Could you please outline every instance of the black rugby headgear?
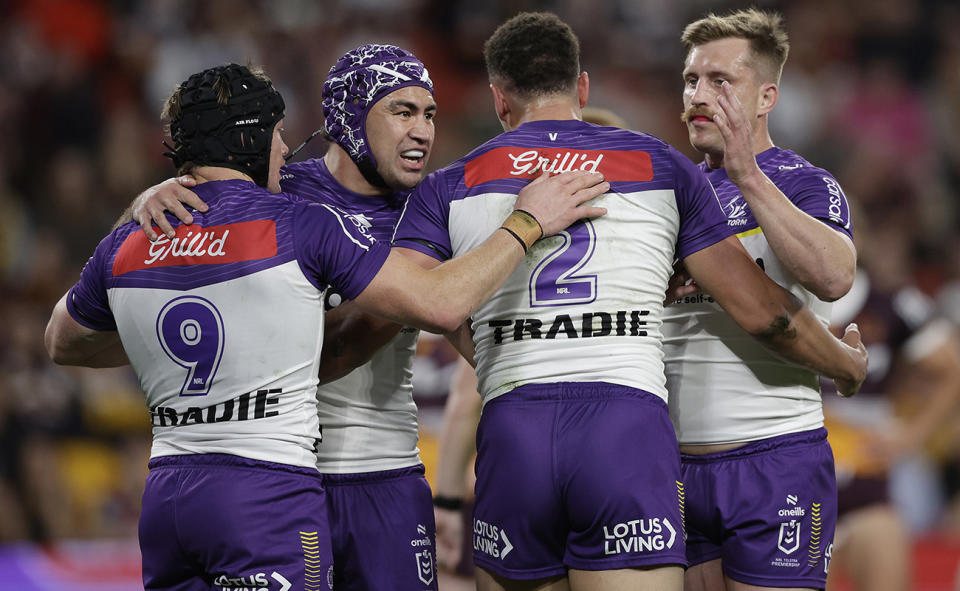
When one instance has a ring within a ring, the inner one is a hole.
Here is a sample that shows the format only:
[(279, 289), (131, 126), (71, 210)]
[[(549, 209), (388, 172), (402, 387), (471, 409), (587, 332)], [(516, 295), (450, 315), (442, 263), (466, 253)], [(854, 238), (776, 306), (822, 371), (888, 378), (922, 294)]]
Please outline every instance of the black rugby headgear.
[[(179, 115), (170, 121), (170, 131), (174, 146), (164, 155), (170, 157), (178, 169), (186, 164), (227, 167), (247, 174), (260, 186), (266, 187), (269, 173), (270, 154), (274, 126), (284, 115), (284, 100), (271, 83), (255, 76), (247, 67), (235, 64), (229, 64), (208, 69), (193, 75), (180, 85)], [(227, 104), (221, 104), (219, 98), (226, 90)]]

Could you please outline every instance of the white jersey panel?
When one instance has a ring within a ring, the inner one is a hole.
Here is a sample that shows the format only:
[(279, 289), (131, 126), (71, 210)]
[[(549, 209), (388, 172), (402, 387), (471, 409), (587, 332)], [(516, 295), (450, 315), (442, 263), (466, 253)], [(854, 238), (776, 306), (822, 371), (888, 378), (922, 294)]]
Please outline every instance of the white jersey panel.
[[(501, 289), (474, 313), (472, 320), (481, 394), (486, 402), (523, 384), (569, 381), (614, 383), (641, 389), (666, 399), (661, 346), (661, 317), (664, 288), (672, 272), (672, 258), (679, 230), (679, 217), (674, 190), (651, 190), (632, 193), (607, 193), (594, 200), (594, 205), (607, 208), (607, 216), (575, 225), (560, 234), (538, 241)], [(492, 193), (471, 196), (450, 203), (449, 232), (455, 257), (482, 243), (513, 210), (515, 195)]]
[[(815, 373), (785, 360), (768, 349), (738, 326), (708, 294), (696, 294), (667, 306), (664, 315), (664, 348), (670, 411), (680, 444), (716, 444), (751, 441), (823, 427), (823, 418), (818, 378)], [(801, 299), (827, 326), (831, 305), (820, 300), (798, 283), (775, 256), (761, 230), (757, 227), (738, 235), (743, 246), (773, 280)]]
[[(311, 468), (315, 467), (317, 420), (316, 388), (323, 329), (322, 293), (307, 281), (296, 260), (252, 274), (185, 291), (156, 289), (126, 288), (108, 290), (110, 307), (116, 317), (122, 343), (147, 395), (154, 435), (152, 457), (187, 454), (220, 453)], [(206, 339), (211, 352), (206, 359), (184, 359), (185, 345), (195, 344)], [(276, 310), (276, 302), (283, 302), (283, 310)]]
[(419, 465), (417, 409), (413, 399), (412, 371), (419, 331), (406, 326), (367, 363), (357, 368), (342, 378), (319, 387), (318, 396), (320, 425), (324, 441), (318, 449), (317, 466), (320, 472), (333, 474), (356, 473), (389, 470)]

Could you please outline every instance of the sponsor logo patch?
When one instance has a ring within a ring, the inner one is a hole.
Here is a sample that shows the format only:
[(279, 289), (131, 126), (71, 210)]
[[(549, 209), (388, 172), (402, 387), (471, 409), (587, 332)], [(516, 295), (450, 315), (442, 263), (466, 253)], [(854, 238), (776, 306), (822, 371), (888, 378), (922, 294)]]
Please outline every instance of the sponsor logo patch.
[(211, 265), (265, 259), (276, 255), (278, 250), (275, 223), (271, 220), (258, 220), (204, 228), (196, 225), (176, 227), (176, 236), (172, 239), (163, 236), (155, 242), (150, 242), (143, 232), (137, 231), (129, 235), (119, 249), (113, 265), (113, 275), (118, 276), (142, 269), (184, 265)]
[(644, 519), (636, 519), (616, 524), (610, 527), (603, 525), (604, 543), (604, 555), (614, 555), (624, 553), (633, 553), (654, 552), (672, 548), (676, 540), (677, 530), (667, 517), (663, 517)]
[(610, 182), (623, 181), (645, 182), (654, 179), (652, 163), (649, 153), (643, 151), (577, 150), (536, 149), (520, 147), (500, 147), (489, 151), (465, 164), (465, 183), (468, 188), (490, 181), (516, 178), (530, 180), (546, 172), (556, 173), (580, 170), (603, 173), (605, 180)]

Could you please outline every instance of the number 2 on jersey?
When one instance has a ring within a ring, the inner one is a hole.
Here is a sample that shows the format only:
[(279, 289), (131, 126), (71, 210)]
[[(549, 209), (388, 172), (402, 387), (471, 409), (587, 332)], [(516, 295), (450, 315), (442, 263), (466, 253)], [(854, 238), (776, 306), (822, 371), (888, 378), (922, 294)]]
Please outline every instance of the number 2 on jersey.
[(180, 392), (180, 396), (200, 396), (208, 394), (223, 353), (224, 333), (223, 320), (218, 310), (207, 300), (194, 296), (182, 296), (169, 301), (160, 312), (157, 321), (157, 334), (164, 351), (174, 362), (188, 369), (186, 378)]
[(597, 275), (576, 275), (590, 260), (596, 245), (595, 229), (589, 219), (575, 223), (559, 234), (564, 240), (563, 244), (544, 258), (533, 271), (530, 281), (530, 307), (558, 306), (593, 302), (596, 298)]

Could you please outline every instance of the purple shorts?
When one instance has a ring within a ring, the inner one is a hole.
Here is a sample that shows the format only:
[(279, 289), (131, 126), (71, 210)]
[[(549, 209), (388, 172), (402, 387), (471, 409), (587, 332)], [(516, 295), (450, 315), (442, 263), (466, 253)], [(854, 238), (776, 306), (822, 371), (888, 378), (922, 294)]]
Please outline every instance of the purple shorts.
[(700, 456), (682, 455), (683, 480), (686, 494), (687, 557), (691, 566), (721, 557), (724, 574), (738, 581), (758, 586), (824, 588), (826, 579), (837, 516), (837, 492), (832, 451), (826, 439), (826, 429), (822, 429), (780, 436), (750, 443), (730, 451)]
[(603, 383), (556, 383), (523, 385), (485, 405), (478, 429), (476, 470), (477, 478), (473, 528), (474, 564), (509, 579), (533, 579), (565, 574), (567, 569), (602, 570), (685, 563), (679, 484), (679, 451), (665, 403), (660, 398), (638, 389)]
[(387, 589), (398, 591), (436, 591), (435, 525), (430, 487), (424, 476), (424, 466), (419, 466), (378, 472), (350, 474), (324, 474), (323, 481), (328, 497), (335, 571), (335, 583), (337, 591), (375, 591)]
[(208, 591), (212, 589), (255, 588), (275, 591), (288, 588), (316, 591), (332, 589), (333, 568), (325, 494), (320, 474), (314, 470), (220, 454), (155, 457), (150, 461), (139, 526), (145, 590)]

